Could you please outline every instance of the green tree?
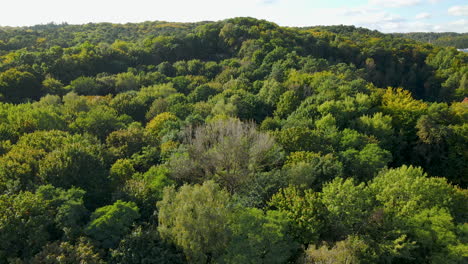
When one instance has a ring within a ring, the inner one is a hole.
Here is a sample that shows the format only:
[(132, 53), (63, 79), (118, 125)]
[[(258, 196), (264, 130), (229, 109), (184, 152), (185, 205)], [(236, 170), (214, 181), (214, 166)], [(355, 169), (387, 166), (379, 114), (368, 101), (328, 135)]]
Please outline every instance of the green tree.
[(339, 241), (330, 249), (328, 245), (324, 245), (320, 247), (313, 245), (309, 246), (306, 252), (305, 263), (309, 264), (322, 263), (350, 264), (355, 264), (362, 263), (361, 255), (368, 247), (365, 242), (357, 237), (350, 236), (345, 240)]
[(151, 137), (159, 140), (163, 137), (164, 133), (166, 133), (171, 129), (178, 126), (178, 122), (179, 120), (175, 115), (169, 112), (165, 112), (160, 114), (155, 117), (149, 122), (147, 124), (145, 129), (147, 134)]
[(295, 110), (299, 104), (300, 100), (296, 95), (294, 91), (287, 91), (282, 94), (279, 98), (279, 99), (275, 113), (275, 115), (281, 118), (285, 118)]
[(15, 68), (12, 68), (0, 73), (0, 93), (8, 100), (15, 102), (20, 102), (27, 98), (33, 99), (37, 99), (41, 96), (40, 84), (36, 78), (32, 73), (28, 72)]
[(223, 263), (286, 263), (292, 260), (298, 249), (298, 243), (294, 241), (290, 234), (290, 224), (288, 218), (284, 213), (276, 211), (267, 211), (265, 214), (262, 210), (251, 208), (253, 209), (243, 209), (234, 215), (229, 227), (232, 233), (232, 238), (227, 246), (226, 253), (221, 258)]
[(49, 76), (42, 82), (42, 92), (45, 94), (60, 95), (64, 95), (66, 91), (63, 84), (60, 80), (55, 79)]
[(343, 164), (335, 157), (332, 154), (322, 155), (315, 153), (302, 151), (300, 152), (294, 152), (289, 155), (283, 168), (288, 178), (289, 183), (302, 188), (313, 188), (311, 187), (319, 188), (324, 183), (343, 175)]
[(345, 172), (347, 175), (356, 177), (361, 180), (369, 180), (392, 160), (392, 156), (390, 152), (386, 150), (382, 149), (376, 144), (367, 144), (363, 149), (359, 151), (351, 148), (344, 151), (340, 153), (341, 158), (345, 167)]
[(325, 225), (325, 209), (318, 194), (309, 189), (309, 190), (302, 191), (292, 186), (282, 189), (273, 196), (269, 204), (273, 207), (286, 214), (293, 224), (292, 233), (297, 240), (304, 244), (314, 243), (317, 242)]
[(75, 245), (69, 242), (62, 242), (58, 241), (50, 243), (43, 247), (42, 251), (35, 255), (28, 263), (37, 264), (72, 264), (76, 263), (91, 264), (102, 264), (106, 263), (99, 254), (96, 250), (89, 242), (82, 238)]
[(7, 263), (9, 259), (18, 258), (27, 259), (38, 253), (51, 237), (49, 230), (53, 225), (54, 217), (53, 212), (49, 210), (45, 201), (41, 198), (29, 192), (24, 192), (17, 195), (0, 195), (0, 210), (1, 214), (0, 221), (0, 262)]
[(102, 247), (107, 248), (115, 248), (123, 236), (130, 232), (130, 228), (134, 221), (140, 217), (139, 210), (135, 203), (131, 202), (124, 202), (118, 199), (114, 204), (105, 206), (97, 209), (92, 214), (89, 222), (85, 230), (86, 234), (101, 243)]
[(102, 91), (102, 87), (101, 86), (95, 79), (96, 78), (82, 76), (72, 81), (71, 82), (69, 87), (67, 88), (75, 92), (80, 95), (100, 95)]
[(367, 223), (367, 220), (373, 211), (374, 207), (374, 201), (371, 193), (369, 192), (364, 183), (357, 185), (354, 182), (352, 178), (345, 180), (341, 178), (337, 178), (330, 182), (331, 183), (324, 184), (321, 196), (321, 200), (327, 211), (326, 216), (326, 222), (328, 225), (329, 230), (328, 234), (336, 240), (343, 240), (349, 235), (357, 235), (363, 230)]
[(157, 263), (168, 264), (185, 263), (185, 258), (182, 253), (173, 246), (163, 241), (156, 230), (149, 228), (144, 228), (140, 226), (134, 228), (131, 233), (123, 237), (117, 248), (111, 251), (111, 258), (110, 263), (120, 264), (118, 263), (137, 264), (146, 264)]
[(37, 176), (42, 183), (50, 184), (54, 186), (64, 188), (79, 187), (86, 191), (86, 202), (87, 206), (95, 207), (97, 205), (102, 205), (109, 197), (108, 191), (110, 187), (110, 183), (107, 177), (108, 175), (104, 161), (100, 152), (99, 146), (86, 144), (86, 142), (75, 143), (67, 144), (49, 153), (39, 162), (39, 166)]
[(123, 199), (132, 201), (136, 203), (140, 209), (141, 218), (148, 221), (153, 215), (155, 210), (156, 202), (161, 200), (163, 196), (163, 191), (165, 187), (173, 185), (175, 183), (169, 176), (169, 171), (165, 166), (161, 165), (159, 166), (153, 166), (147, 171), (143, 173), (134, 173), (131, 178), (119, 186), (120, 190), (113, 196)]
[(119, 116), (117, 112), (113, 109), (105, 106), (99, 106), (94, 108), (93, 108), (88, 112), (83, 112), (79, 113), (75, 121), (70, 124), (70, 128), (74, 131), (84, 133), (86, 132), (96, 136), (103, 141), (111, 132), (124, 128), (127, 123), (130, 123), (130, 118), (127, 116)]
[(140, 152), (147, 142), (147, 138), (146, 137), (143, 129), (140, 123), (134, 122), (129, 125), (128, 128), (115, 131), (111, 132), (106, 139), (106, 144), (110, 151), (115, 157), (120, 158), (129, 158), (134, 154)]
[(88, 212), (84, 206), (83, 201), (84, 191), (74, 188), (66, 190), (48, 185), (38, 187), (36, 193), (26, 192), (21, 192), (17, 194), (5, 195), (0, 195), (0, 236), (1, 240), (0, 245), (0, 263), (6, 263), (19, 259), (27, 261), (42, 249), (42, 247), (51, 240), (61, 238), (65, 240), (74, 240), (81, 234)]
[(194, 263), (209, 263), (217, 259), (224, 254), (230, 236), (228, 222), (232, 209), (230, 205), (230, 197), (228, 193), (217, 185), (212, 181), (208, 181), (201, 185), (184, 185), (177, 191), (172, 187), (167, 187), (164, 191), (163, 200), (157, 203), (158, 211), (158, 220), (159, 224), (158, 229), (162, 238), (172, 242), (183, 250), (189, 262)]
[(127, 92), (123, 92), (116, 95), (111, 101), (109, 105), (111, 107), (117, 111), (119, 115), (126, 115), (130, 116), (135, 120), (140, 122), (145, 120), (145, 114), (147, 110), (147, 106), (145, 101), (143, 97), (139, 96), (137, 92), (133, 91), (129, 91)]
[(123, 73), (117, 74), (116, 78), (115, 87), (115, 93), (119, 93), (132, 90), (137, 90), (137, 88), (139, 88), (138, 78), (134, 74), (130, 72), (125, 72), (127, 73)]
[(375, 114), (371, 117), (366, 115), (360, 117), (357, 121), (357, 130), (360, 132), (370, 136), (375, 136), (379, 140), (379, 144), (382, 148), (386, 149), (390, 149), (394, 143), (394, 131), (392, 125), (392, 120), (391, 116), (385, 115), (379, 112)]

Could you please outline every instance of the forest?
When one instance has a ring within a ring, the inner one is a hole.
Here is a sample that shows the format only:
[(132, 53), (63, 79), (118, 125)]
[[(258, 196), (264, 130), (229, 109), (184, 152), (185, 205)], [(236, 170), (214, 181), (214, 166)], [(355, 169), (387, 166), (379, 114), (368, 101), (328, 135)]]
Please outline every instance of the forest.
[(408, 263), (463, 264), (468, 260), (468, 54), (451, 47), (438, 46), (395, 35), (349, 26), (309, 27), (305, 28), (281, 27), (268, 21), (243, 17), (214, 22), (185, 23), (155, 22), (119, 24), (103, 23), (79, 25), (57, 24), (0, 28), (0, 264), (209, 263), (311, 263)]
[(398, 33), (394, 34), (395, 36), (413, 39), (414, 40), (430, 43), (435, 45), (444, 46), (450, 46), (455, 47), (459, 49), (468, 49), (468, 33), (426, 33), (418, 32), (416, 33)]

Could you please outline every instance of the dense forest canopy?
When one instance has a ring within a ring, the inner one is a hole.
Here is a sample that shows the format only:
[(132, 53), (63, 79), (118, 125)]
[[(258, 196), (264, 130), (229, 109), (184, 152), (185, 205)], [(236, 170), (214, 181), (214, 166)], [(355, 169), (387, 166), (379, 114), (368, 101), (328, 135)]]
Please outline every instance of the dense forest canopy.
[(435, 45), (444, 46), (450, 46), (455, 47), (459, 49), (468, 49), (468, 33), (455, 33), (451, 32), (445, 33), (427, 33), (418, 32), (414, 33), (403, 33), (405, 34), (397, 33), (393, 35), (400, 37), (408, 38), (419, 41), (430, 43)]
[[(400, 36), (349, 26), (286, 28), (267, 21), (250, 18), (235, 18), (222, 21), (191, 23), (150, 22), (130, 24), (42, 25), (20, 28), (0, 27), (0, 263), (466, 263), (468, 256), (468, 101), (468, 55), (454, 48), (427, 44)], [(433, 36), (412, 36), (420, 40), (432, 40)], [(436, 38), (455, 37), (448, 34)]]

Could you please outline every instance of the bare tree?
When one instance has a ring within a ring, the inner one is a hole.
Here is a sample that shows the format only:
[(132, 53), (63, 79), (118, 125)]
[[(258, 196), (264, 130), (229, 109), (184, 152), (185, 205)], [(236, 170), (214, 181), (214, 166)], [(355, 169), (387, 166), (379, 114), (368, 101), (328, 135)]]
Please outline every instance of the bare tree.
[(180, 180), (191, 182), (200, 182), (210, 179), (216, 180), (220, 184), (225, 187), (231, 192), (235, 192), (237, 188), (246, 183), (255, 173), (267, 170), (278, 165), (283, 157), (282, 151), (271, 136), (265, 133), (257, 131), (255, 123), (244, 123), (236, 119), (230, 119), (228, 120), (220, 120), (212, 122), (200, 127), (194, 128), (190, 127), (186, 129), (185, 144), (186, 149), (173, 155), (169, 163), (172, 169), (174, 177)]

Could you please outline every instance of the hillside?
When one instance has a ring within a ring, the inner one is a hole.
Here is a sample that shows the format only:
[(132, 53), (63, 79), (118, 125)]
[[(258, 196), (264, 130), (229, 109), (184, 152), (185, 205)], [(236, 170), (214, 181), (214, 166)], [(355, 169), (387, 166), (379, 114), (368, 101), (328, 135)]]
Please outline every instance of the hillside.
[(399, 33), (394, 35), (398, 37), (402, 37), (407, 38), (440, 46), (447, 47), (454, 47), (460, 49), (468, 49), (468, 33), (424, 33), (420, 32), (418, 33), (407, 33), (403, 34)]
[(291, 28), (252, 18), (235, 18), (214, 22), (185, 23), (155, 22), (120, 24), (103, 23), (80, 25), (57, 24), (0, 28), (0, 263), (354, 263), (463, 263), (467, 260), (468, 146), (468, 54), (451, 47), (436, 46), (409, 39), (404, 35), (387, 34), (351, 26)]

